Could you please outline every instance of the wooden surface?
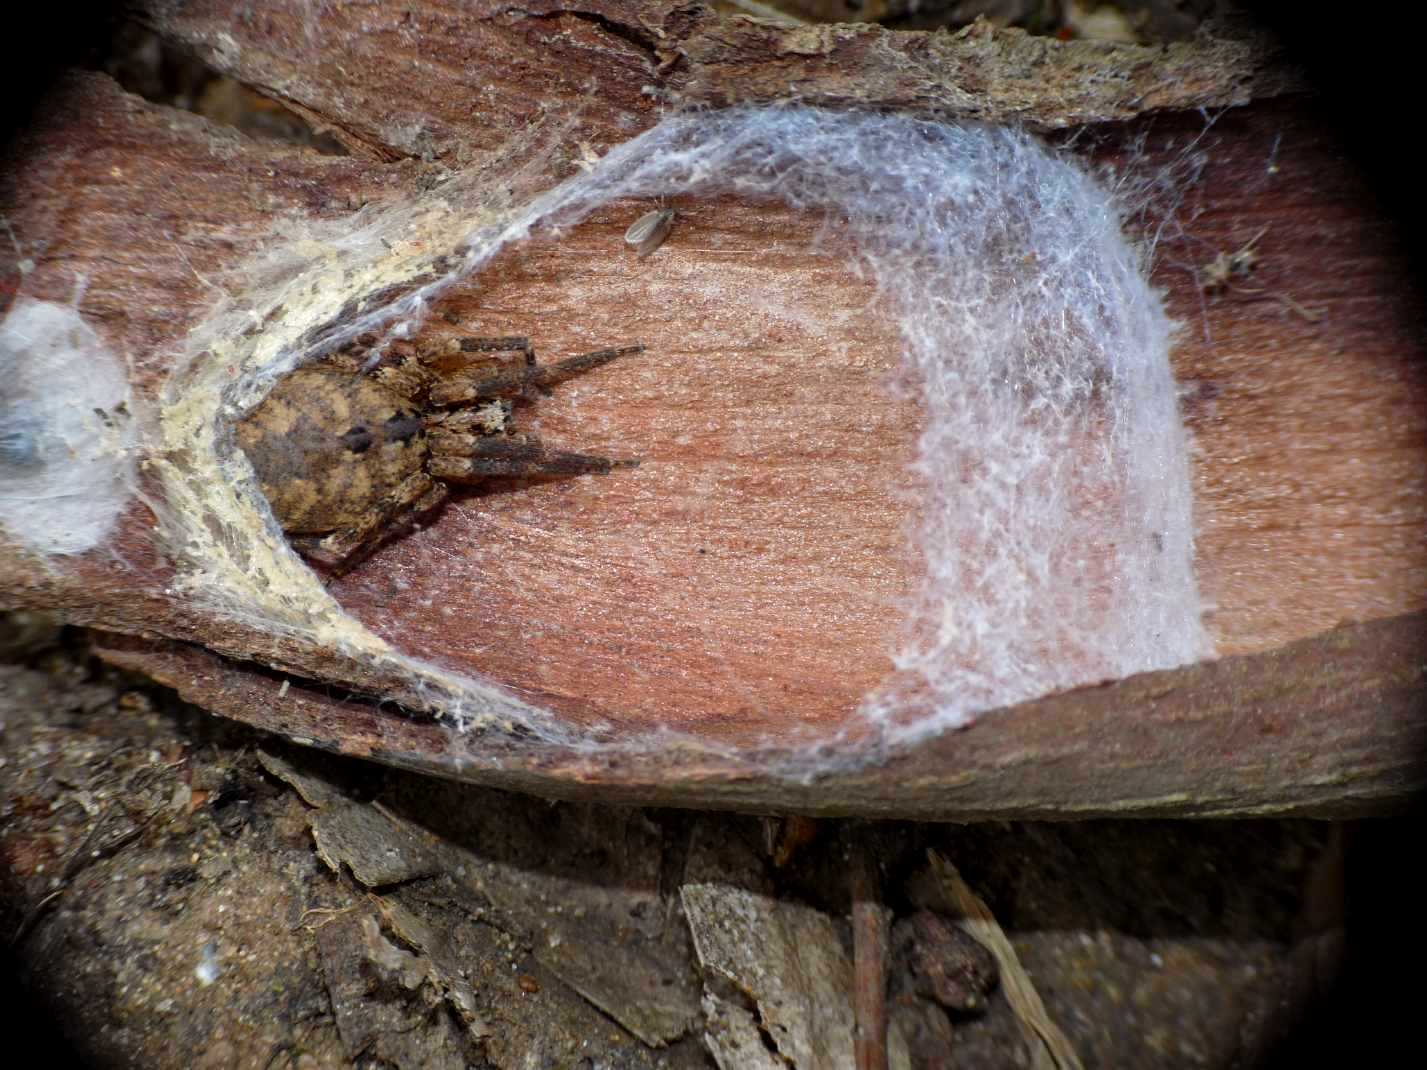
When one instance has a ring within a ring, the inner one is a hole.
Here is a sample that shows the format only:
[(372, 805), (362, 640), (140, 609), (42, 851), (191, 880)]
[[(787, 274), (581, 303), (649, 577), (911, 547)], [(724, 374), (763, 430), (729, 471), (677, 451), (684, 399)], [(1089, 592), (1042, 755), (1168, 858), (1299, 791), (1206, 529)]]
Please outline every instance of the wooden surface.
[[(826, 799), (742, 758), (574, 757), (504, 749), (511, 741), (474, 737), (458, 764), (440, 756), (452, 743), (421, 722), (326, 697), (328, 684), (401, 698), (403, 683), (323, 647), (280, 641), (172, 598), (145, 507), (132, 506), (116, 548), (50, 574), (0, 550), (0, 588), (11, 603), (63, 607), (75, 621), (150, 638), (115, 653), (220, 712), (391, 761), (539, 790), (737, 806), (949, 816), (1013, 813), (1324, 811), (1394, 798), (1414, 784), (1403, 763), (1419, 744), (1413, 717), (1421, 620), (1399, 619), (1392, 643), (1361, 651), (1349, 693), (1307, 699), (1288, 681), (1276, 705), (1234, 698), (1235, 672), (1270, 690), (1280, 646), (1350, 621), (1394, 617), (1427, 607), (1427, 387), (1419, 306), (1384, 220), (1301, 96), (1224, 112), (1208, 131), (1199, 113), (1096, 128), (1077, 150), (1149, 171), (1180, 159), (1191, 139), (1207, 161), (1157, 250), (1156, 279), (1184, 328), (1173, 358), (1194, 439), (1200, 577), (1214, 608), (1209, 622), (1222, 653), (1264, 655), (1170, 675), (1193, 760), (1174, 770), (1139, 682), (1034, 703), (838, 783)], [(544, 358), (632, 340), (649, 351), (562, 388), (520, 417), (554, 444), (641, 458), (638, 470), (457, 498), (426, 529), (388, 548), (331, 589), (352, 613), (406, 651), (491, 678), (579, 724), (600, 719), (622, 732), (667, 725), (746, 750), (804, 728), (839, 724), (888, 670), (898, 596), (918, 580), (905, 540), (905, 472), (922, 418), (914, 402), (886, 388), (898, 360), (893, 332), (870, 304), (871, 291), (833, 253), (809, 250), (810, 221), (780, 208), (727, 201), (684, 204), (666, 247), (637, 262), (618, 238), (646, 205), (609, 205), (557, 243), (524, 243), (451, 298), (432, 321), (455, 333), (531, 335)], [(282, 12), (231, 25), (214, 4), (154, 5), (158, 27), (327, 124), (359, 155), (340, 159), (245, 141), (194, 118), (128, 98), (97, 75), (69, 81), (9, 164), (0, 198), (33, 269), (23, 292), (64, 302), (85, 278), (84, 315), (132, 364), (140, 392), (152, 394), (184, 336), (233, 267), (262, 248), (283, 212), (337, 220), (367, 201), (386, 202), (453, 167), (525, 166), (518, 181), (535, 190), (567, 173), (585, 145), (606, 148), (656, 120), (658, 92), (722, 100), (700, 88), (709, 36), (765, 34), (660, 5), (517, 13), (426, 6), (413, 22), (306, 33)], [(1254, 294), (1203, 295), (1194, 271), (1264, 229)], [(1238, 54), (1198, 88), (1206, 104), (1286, 82)], [(1228, 731), (1260, 741), (1245, 764), (1220, 773), (1204, 747)], [(1074, 760), (1027, 746), (1019, 731), (1081, 740)], [(834, 101), (824, 50), (801, 96)], [(956, 94), (916, 101), (888, 94), (901, 107), (955, 113)], [(1043, 127), (1094, 118), (1082, 101)], [(763, 46), (782, 63), (801, 62), (782, 40)], [(1017, 764), (1029, 752), (1046, 756), (1040, 773)], [(1126, 115), (1128, 94), (1095, 114)], [(1299, 784), (1294, 763), (1313, 765), (1312, 785)], [(1336, 659), (1335, 638), (1305, 650)], [(917, 34), (884, 42), (915, 49)]]
[(898, 632), (898, 604), (917, 580), (906, 529), (908, 477), (920, 424), (916, 410), (887, 396), (898, 363), (894, 323), (880, 316), (871, 283), (855, 279), (838, 257), (807, 251), (807, 220), (788, 210), (726, 202), (690, 205), (659, 254), (638, 262), (619, 237), (642, 206), (615, 204), (558, 242), (526, 243), (501, 257), (444, 307), (460, 322), (440, 331), (529, 335), (545, 360), (607, 345), (644, 342), (648, 350), (571, 382), (517, 416), (553, 444), (611, 456), (639, 457), (640, 467), (614, 474), (461, 495), (425, 530), (383, 552), (330, 586), (343, 605), (392, 643), (510, 684), (574, 719), (698, 730), (747, 741), (779, 725), (838, 724), (891, 669), (889, 638)]
[[(909, 467), (922, 423), (918, 407), (889, 390), (898, 361), (894, 324), (879, 317), (872, 288), (832, 257), (807, 250), (808, 220), (777, 206), (692, 203), (660, 254), (640, 263), (620, 248), (619, 235), (640, 206), (615, 205), (557, 243), (528, 243), (506, 254), (448, 307), (473, 334), (528, 333), (549, 356), (640, 340), (649, 352), (558, 391), (532, 412), (543, 435), (562, 445), (643, 459), (636, 471), (460, 499), (433, 523), (332, 587), (345, 606), (390, 640), (528, 691), (569, 716), (690, 728), (748, 741), (775, 725), (838, 724), (888, 672), (901, 598), (919, 582), (918, 562), (907, 546)], [(1204, 209), (1182, 237), (1162, 244), (1155, 282), (1170, 289), (1172, 312), (1184, 325), (1173, 356), (1196, 446), (1194, 477), (1200, 535), (1198, 566), (1220, 652), (1261, 652), (1348, 621), (1390, 616), (1427, 606), (1427, 371), (1420, 358), (1421, 331), (1384, 223), (1364, 215), (1364, 193), (1291, 110), (1224, 115), (1208, 140), (1212, 159), (1197, 190)], [(1241, 246), (1266, 224), (1255, 287), (1288, 296), (1321, 318), (1313, 322), (1264, 294), (1201, 295), (1192, 269)], [(1199, 120), (1160, 123), (1155, 136), (1181, 143), (1202, 129)]]
[(99, 634), (99, 649), (107, 660), (151, 674), (191, 701), (320, 747), (437, 775), (565, 798), (776, 812), (964, 820), (1022, 818), (1295, 816), (1342, 817), (1397, 811), (1427, 787), (1426, 613), (1348, 627), (1262, 655), (1234, 657), (1060, 694), (989, 714), (969, 728), (863, 766), (809, 778), (776, 750), (751, 748), (737, 756), (673, 742), (641, 754), (577, 753), (488, 734), (457, 736), (438, 723), (392, 716), (376, 704), (232, 663), (195, 646)]

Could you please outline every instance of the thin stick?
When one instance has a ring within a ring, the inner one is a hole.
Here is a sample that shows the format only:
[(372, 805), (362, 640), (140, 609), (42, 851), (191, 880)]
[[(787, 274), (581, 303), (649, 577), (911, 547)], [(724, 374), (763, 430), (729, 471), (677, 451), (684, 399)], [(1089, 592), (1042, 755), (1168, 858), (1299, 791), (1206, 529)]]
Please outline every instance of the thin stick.
[(884, 1070), (888, 1069), (886, 990), (886, 966), (890, 913), (880, 900), (879, 880), (869, 846), (861, 836), (850, 837), (848, 849), (850, 865), (851, 915), (854, 961), (854, 1049), (856, 1070)]

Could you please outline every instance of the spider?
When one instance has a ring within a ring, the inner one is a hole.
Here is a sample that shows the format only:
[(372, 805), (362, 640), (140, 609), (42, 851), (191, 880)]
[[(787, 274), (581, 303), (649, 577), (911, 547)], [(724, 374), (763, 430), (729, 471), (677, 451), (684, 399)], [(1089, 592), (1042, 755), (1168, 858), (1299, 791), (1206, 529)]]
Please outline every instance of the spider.
[[(645, 348), (641, 345), (604, 349), (540, 366), (527, 337), (453, 338), (445, 346), (367, 368), (355, 354), (342, 353), (289, 373), (236, 428), (236, 439), (250, 461), (275, 516), (295, 549), (336, 576), (350, 569), (384, 541), (409, 529), (418, 517), (439, 505), (448, 494), (448, 483), (476, 484), (493, 477), (570, 476), (638, 465), (634, 462), (547, 448), (537, 436), (513, 429), (514, 399), (531, 396), (569, 378)], [(513, 368), (496, 354), (522, 354), (525, 360)]]

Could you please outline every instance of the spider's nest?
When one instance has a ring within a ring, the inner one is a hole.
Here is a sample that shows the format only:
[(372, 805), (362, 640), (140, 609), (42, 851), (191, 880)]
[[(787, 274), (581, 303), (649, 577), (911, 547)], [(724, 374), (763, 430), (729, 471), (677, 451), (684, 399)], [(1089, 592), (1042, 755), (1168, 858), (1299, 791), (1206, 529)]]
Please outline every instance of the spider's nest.
[[(896, 657), (899, 684), (867, 696), (861, 713), (884, 726), (887, 740), (906, 740), (964, 722), (976, 712), (1083, 682), (1185, 663), (1209, 652), (1194, 575), (1188, 453), (1167, 358), (1172, 328), (1121, 230), (1120, 204), (1079, 167), (1020, 131), (781, 107), (676, 116), (611, 151), (595, 167), (522, 207), (493, 204), (460, 180), (417, 203), (366, 215), (360, 228), (309, 236), (245, 272), (245, 308), (221, 310), (192, 339), (193, 360), (174, 374), (162, 411), (162, 440), (185, 446), (182, 464), (163, 460), (165, 542), (185, 564), (187, 590), (218, 612), (400, 670), (458, 728), (497, 720), (519, 723), (542, 739), (569, 745), (598, 745), (496, 688), (402, 655), (345, 614), (286, 545), (231, 440), (230, 426), (288, 369), (367, 331), (409, 336), (441, 292), (479, 271), (502, 246), (541, 228), (570, 226), (612, 199), (726, 194), (779, 199), (828, 221), (875, 280), (904, 340), (904, 359), (921, 388), (927, 417), (917, 475), (930, 493), (915, 540), (927, 568)], [(352, 309), (335, 325), (333, 294), (374, 294), (424, 278), (395, 302)], [(1076, 548), (1109, 545), (1111, 560), (1092, 577)], [(1093, 516), (1076, 507), (1078, 492), (1113, 503)], [(1067, 650), (1065, 660), (1046, 661), (1045, 649)]]

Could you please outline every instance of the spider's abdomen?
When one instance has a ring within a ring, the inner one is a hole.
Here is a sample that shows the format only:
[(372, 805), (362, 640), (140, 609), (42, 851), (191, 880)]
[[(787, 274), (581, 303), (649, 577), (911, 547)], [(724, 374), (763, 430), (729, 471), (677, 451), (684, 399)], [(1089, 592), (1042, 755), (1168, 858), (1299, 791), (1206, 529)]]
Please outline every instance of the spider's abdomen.
[(413, 402), (373, 379), (330, 368), (315, 367), (298, 370), (280, 380), (268, 397), (236, 427), (237, 439), (249, 459), (277, 520), (289, 534), (318, 534), (352, 527), (381, 505), (404, 480), (423, 468), (428, 451), (422, 421)]

